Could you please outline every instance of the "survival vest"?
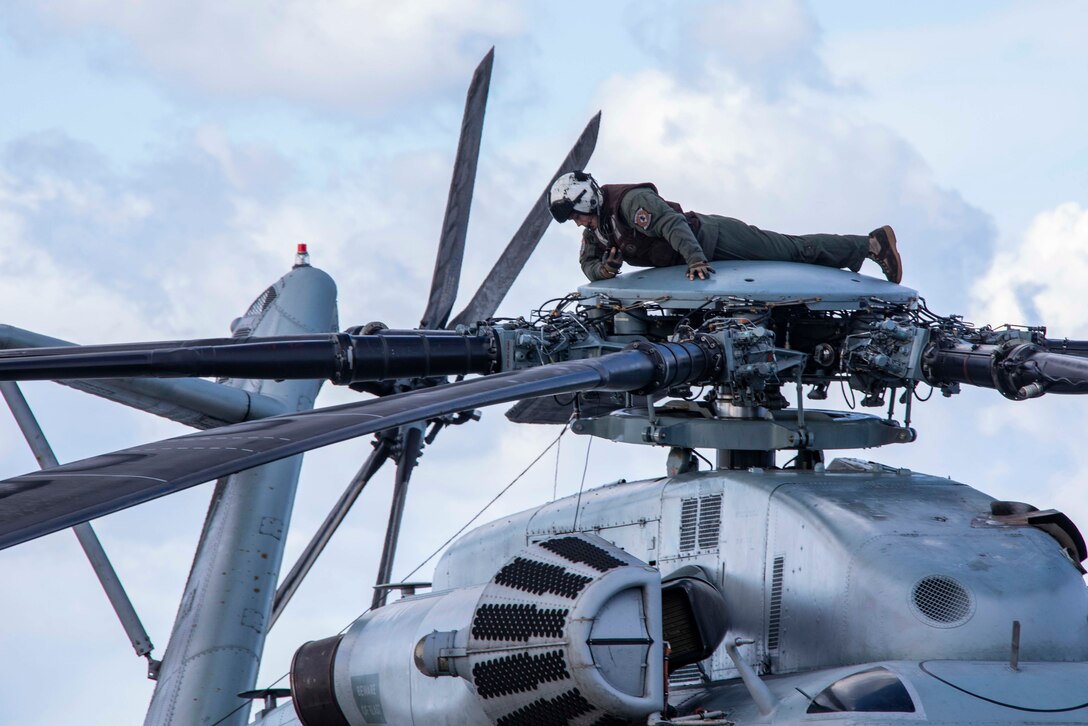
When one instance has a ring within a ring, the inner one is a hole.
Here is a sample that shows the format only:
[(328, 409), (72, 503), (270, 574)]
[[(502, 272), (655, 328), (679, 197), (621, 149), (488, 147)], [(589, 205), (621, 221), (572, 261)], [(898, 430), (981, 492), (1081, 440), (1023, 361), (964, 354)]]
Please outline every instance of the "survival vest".
[[(619, 249), (625, 263), (641, 267), (662, 267), (686, 264), (686, 260), (673, 248), (666, 239), (647, 235), (627, 223), (620, 214), (620, 205), (624, 196), (634, 189), (647, 188), (657, 194), (658, 190), (653, 183), (641, 183), (637, 184), (614, 184), (601, 186), (604, 199), (601, 211), (601, 216), (611, 221), (613, 244)], [(696, 237), (701, 224), (694, 212), (684, 212), (679, 204), (666, 200), (666, 204), (684, 216)]]

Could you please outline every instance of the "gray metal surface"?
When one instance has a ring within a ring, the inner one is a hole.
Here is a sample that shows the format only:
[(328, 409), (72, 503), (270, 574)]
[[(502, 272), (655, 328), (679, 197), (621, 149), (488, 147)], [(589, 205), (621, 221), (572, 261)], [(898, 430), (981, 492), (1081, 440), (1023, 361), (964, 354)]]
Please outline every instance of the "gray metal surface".
[(874, 300), (908, 305), (918, 299), (917, 291), (897, 284), (848, 271), (801, 263), (762, 261), (713, 261), (715, 274), (706, 280), (686, 280), (686, 267), (654, 268), (628, 272), (611, 279), (593, 282), (579, 287), (579, 293), (586, 298), (602, 295), (624, 302), (645, 301), (658, 301), (663, 307), (681, 309), (698, 307), (716, 298), (751, 300), (770, 303), (804, 302), (809, 308), (817, 310), (856, 310)]
[(493, 47), (483, 59), (475, 71), (467, 93), (460, 135), (438, 248), (428, 303), (421, 321), (422, 328), (443, 328), (448, 321), (458, 290), (485, 113), (494, 56)]
[[(776, 708), (771, 716), (762, 716), (741, 683), (733, 682), (686, 690), (676, 695), (686, 712), (699, 707), (711, 710), (728, 709), (730, 720), (738, 724), (860, 724), (879, 725), (925, 723), (952, 726), (956, 724), (1003, 725), (1024, 724), (1084, 724), (1088, 718), (1088, 707), (1051, 711), (1025, 710), (1016, 703), (1017, 697), (1033, 692), (1047, 694), (1047, 705), (1075, 706), (1088, 700), (1085, 690), (1087, 664), (1035, 662), (1024, 664), (1024, 673), (1009, 672), (1007, 662), (960, 661), (939, 663), (904, 660), (866, 662), (844, 667), (793, 674), (764, 680), (775, 700)], [(807, 714), (812, 697), (842, 678), (876, 667), (885, 668), (901, 680), (915, 707), (915, 712), (850, 712)], [(1001, 692), (991, 701), (957, 690), (928, 674), (927, 670), (953, 672), (964, 681), (979, 683), (992, 675), (995, 679), (989, 686), (990, 694), (1000, 686)]]
[[(715, 574), (734, 622), (729, 637), (747, 637), (756, 642), (740, 647), (741, 655), (758, 670), (768, 669), (777, 674), (866, 662), (874, 657), (892, 660), (1006, 660), (1009, 654), (1009, 631), (1014, 616), (1025, 622), (1021, 648), (1024, 661), (1088, 662), (1088, 591), (1079, 573), (1053, 538), (1035, 528), (984, 525), (992, 498), (959, 483), (907, 472), (829, 473), (763, 470), (695, 473), (673, 478), (605, 486), (529, 510), (471, 532), (454, 544), (438, 563), (434, 577), (435, 588), (465, 586), (483, 581), (522, 542), (573, 530), (577, 506), (577, 530), (595, 532), (666, 573), (694, 563)], [(933, 575), (953, 579), (967, 592), (970, 603), (953, 618), (932, 618), (919, 605), (916, 586)], [(729, 679), (739, 675), (722, 648), (704, 665), (712, 679)], [(775, 561), (781, 557), (780, 584), (775, 584)]]
[(910, 443), (914, 435), (907, 429), (875, 416), (848, 412), (805, 410), (804, 426), (800, 426), (795, 412), (784, 410), (768, 412), (769, 419), (714, 419), (692, 416), (670, 415), (665, 408), (650, 422), (646, 409), (630, 408), (593, 418), (579, 419), (571, 425), (573, 433), (596, 436), (624, 443), (738, 450), (773, 450), (806, 447), (818, 449), (849, 449), (873, 447), (896, 443)]
[[(161, 666), (160, 675), (145, 721), (146, 726), (204, 724), (240, 726), (248, 721), (250, 702), (234, 694), (253, 689), (267, 631), (302, 457), (293, 457), (217, 481), (197, 552)], [(253, 334), (268, 335), (329, 332), (337, 328), (335, 283), (322, 271), (307, 266), (295, 268), (276, 283), (277, 299), (264, 312)], [(321, 381), (230, 381), (231, 387), (273, 398), (290, 410), (309, 410), (320, 388)]]
[[(280, 402), (257, 392), (222, 386), (209, 381), (197, 379), (174, 380), (158, 379), (98, 379), (79, 381), (63, 381), (63, 385), (200, 429), (208, 429), (228, 424), (280, 414), (285, 410)], [(75, 345), (70, 342), (7, 325), (0, 325), (0, 348), (31, 348)]]

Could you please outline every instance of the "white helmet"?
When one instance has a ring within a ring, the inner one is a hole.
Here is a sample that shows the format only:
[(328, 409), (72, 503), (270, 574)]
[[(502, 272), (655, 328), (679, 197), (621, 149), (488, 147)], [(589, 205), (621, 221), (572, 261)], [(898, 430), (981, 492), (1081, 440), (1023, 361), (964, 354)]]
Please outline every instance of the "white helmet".
[(573, 171), (559, 176), (552, 185), (549, 196), (549, 205), (552, 216), (561, 223), (569, 220), (573, 213), (598, 214), (603, 203), (603, 193), (591, 175), (582, 171)]

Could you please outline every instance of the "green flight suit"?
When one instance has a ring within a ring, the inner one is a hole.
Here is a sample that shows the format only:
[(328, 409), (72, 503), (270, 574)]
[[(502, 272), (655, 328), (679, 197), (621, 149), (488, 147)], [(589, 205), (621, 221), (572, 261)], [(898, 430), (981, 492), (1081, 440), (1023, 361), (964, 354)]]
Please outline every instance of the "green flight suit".
[[(713, 260), (771, 260), (801, 262), (857, 271), (869, 253), (868, 236), (824, 234), (790, 235), (760, 229), (733, 218), (695, 213), (698, 223), (698, 233), (694, 232), (687, 218), (648, 187), (628, 189), (622, 196), (612, 226), (616, 229), (633, 229), (646, 236), (660, 239), (660, 244), (668, 246), (678, 254), (672, 264), (679, 264)], [(623, 235), (614, 233), (615, 241), (587, 229), (584, 233), (579, 262), (589, 280), (604, 279), (611, 276), (602, 271), (602, 261), (612, 246), (618, 247), (623, 254)]]

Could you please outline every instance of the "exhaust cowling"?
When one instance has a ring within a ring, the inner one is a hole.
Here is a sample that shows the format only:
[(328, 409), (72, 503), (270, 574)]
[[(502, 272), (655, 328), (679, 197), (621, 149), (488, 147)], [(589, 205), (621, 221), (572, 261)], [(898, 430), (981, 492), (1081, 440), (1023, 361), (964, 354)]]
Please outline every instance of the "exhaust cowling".
[[(361, 617), (341, 639), (331, 660), (295, 657), (295, 663), (321, 663), (307, 672), (292, 670), (293, 688), (305, 684), (312, 694), (333, 694), (343, 720), (332, 719), (327, 708), (328, 697), (294, 698), (300, 719), (306, 725), (399, 723), (516, 725), (552, 722), (585, 725), (643, 719), (662, 708), (664, 684), (659, 572), (598, 537), (580, 534), (556, 537), (529, 545), (505, 564), (487, 584), (403, 599)], [(308, 710), (306, 703), (323, 704), (321, 709)], [(316, 646), (306, 643), (298, 654)]]

